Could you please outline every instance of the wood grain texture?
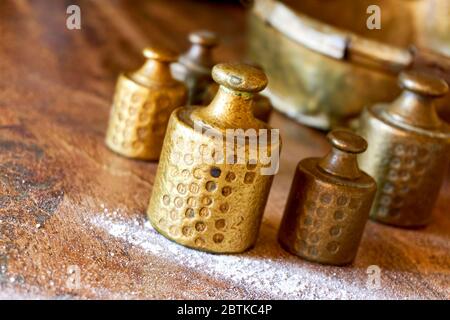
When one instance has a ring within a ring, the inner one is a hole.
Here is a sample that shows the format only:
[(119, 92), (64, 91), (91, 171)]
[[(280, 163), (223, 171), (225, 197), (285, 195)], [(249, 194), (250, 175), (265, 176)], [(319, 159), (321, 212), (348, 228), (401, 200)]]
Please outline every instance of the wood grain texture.
[[(142, 61), (140, 50), (147, 44), (164, 45), (181, 52), (187, 47), (186, 32), (206, 27), (220, 33), (223, 40), (215, 58), (221, 61), (234, 60), (243, 56), (245, 40), (245, 10), (240, 6), (203, 1), (88, 1), (0, 0), (0, 298), (184, 298), (193, 299), (216, 298), (450, 298), (450, 185), (448, 175), (434, 212), (435, 219), (429, 227), (419, 230), (401, 230), (371, 222), (367, 225), (356, 261), (351, 266), (340, 268), (312, 264), (287, 254), (276, 243), (276, 233), (297, 161), (305, 157), (321, 155), (328, 150), (324, 134), (296, 124), (278, 114), (273, 115), (271, 126), (280, 128), (284, 143), (280, 171), (275, 178), (267, 206), (259, 239), (254, 249), (242, 255), (223, 257), (181, 248), (160, 236), (146, 224), (145, 212), (155, 175), (156, 163), (128, 160), (109, 151), (103, 143), (116, 77), (121, 71), (135, 69)], [(66, 6), (78, 3), (82, 11), (82, 29), (71, 31), (65, 28)], [(381, 288), (368, 289), (366, 268), (377, 264), (381, 269)], [(67, 285), (69, 266), (80, 268), (80, 285), (77, 289)], [(233, 273), (219, 266), (225, 263)]]

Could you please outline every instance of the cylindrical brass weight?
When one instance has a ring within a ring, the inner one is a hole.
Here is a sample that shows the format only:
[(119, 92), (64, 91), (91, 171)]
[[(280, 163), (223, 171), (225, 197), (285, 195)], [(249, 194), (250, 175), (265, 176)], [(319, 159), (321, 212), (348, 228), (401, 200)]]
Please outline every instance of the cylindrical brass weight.
[[(257, 149), (263, 141), (258, 132), (270, 129), (266, 124), (254, 118), (252, 111), (253, 95), (267, 85), (267, 79), (262, 71), (244, 64), (219, 64), (214, 67), (212, 74), (215, 81), (220, 84), (219, 92), (209, 106), (197, 106), (177, 109), (171, 116), (147, 212), (149, 220), (156, 230), (168, 238), (181, 244), (195, 249), (218, 253), (233, 253), (245, 251), (255, 243), (270, 187), (274, 176), (261, 173), (266, 164), (261, 161), (261, 149)], [(247, 139), (229, 139), (229, 129), (257, 133), (258, 147)], [(279, 153), (279, 140), (270, 138), (267, 148), (272, 154)]]
[(365, 140), (347, 130), (335, 130), (327, 135), (333, 148), (324, 158), (307, 158), (300, 161), (294, 177), (278, 236), (280, 244), (289, 252), (308, 260), (325, 264), (342, 265), (352, 262), (356, 255), (376, 189), (376, 183), (371, 177), (359, 169), (356, 156), (367, 148), (367, 144)]
[(400, 227), (418, 227), (426, 225), (430, 220), (432, 211), (445, 175), (449, 163), (450, 147), (450, 127), (439, 119), (435, 111), (434, 100), (446, 94), (448, 90), (446, 82), (438, 78), (416, 72), (410, 71), (400, 74), (399, 82), (404, 91), (393, 103), (389, 104), (380, 103), (365, 109), (361, 116), (359, 133), (369, 142), (368, 150), (359, 157), (361, 168), (374, 177), (379, 187), (371, 212), (371, 218), (380, 222)]
[(178, 61), (172, 64), (171, 68), (174, 78), (185, 83), (189, 92), (188, 105), (203, 105), (204, 97), (206, 91), (208, 87), (213, 81), (211, 75), (211, 71), (214, 64), (212, 53), (213, 49), (218, 45), (218, 38), (216, 34), (209, 31), (203, 30), (194, 32), (189, 35), (189, 41), (191, 42), (191, 46), (187, 52), (179, 57)]
[(109, 121), (106, 137), (106, 145), (112, 150), (126, 157), (147, 160), (158, 160), (160, 153), (169, 117), (174, 109), (186, 104), (187, 91), (184, 85), (171, 77), (169, 63), (176, 59), (176, 55), (170, 51), (153, 48), (147, 48), (142, 52), (148, 61), (138, 70), (132, 73), (119, 75)]

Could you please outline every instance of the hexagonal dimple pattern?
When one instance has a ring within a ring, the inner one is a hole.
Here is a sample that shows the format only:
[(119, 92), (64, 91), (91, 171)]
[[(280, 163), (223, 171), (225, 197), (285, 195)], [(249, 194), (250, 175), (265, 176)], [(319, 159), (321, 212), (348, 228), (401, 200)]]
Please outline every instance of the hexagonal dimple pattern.
[[(232, 194), (232, 187), (228, 185), (219, 186), (223, 184), (218, 180), (222, 175), (222, 170), (217, 166), (202, 167), (194, 166), (187, 169), (181, 169), (172, 161), (171, 166), (173, 172), (185, 172), (182, 176), (185, 183), (178, 183), (176, 189), (178, 196), (174, 199), (178, 199), (178, 203), (174, 203), (172, 210), (180, 210), (185, 209), (184, 220), (181, 224), (181, 234), (187, 238), (194, 238), (195, 245), (202, 247), (209, 241), (219, 244), (225, 240), (225, 235), (219, 231), (224, 231), (227, 225), (227, 221), (226, 217), (220, 217), (220, 214), (225, 214), (230, 210), (229, 203), (224, 199)], [(211, 239), (204, 239), (202, 233), (209, 227), (213, 228), (217, 230), (213, 235)], [(185, 160), (183, 166), (193, 166), (193, 156), (190, 154), (186, 154), (181, 157)], [(224, 178), (227, 183), (232, 182), (236, 179), (236, 174), (229, 170)], [(164, 205), (170, 206), (170, 195), (164, 194), (161, 200)], [(213, 222), (208, 220), (212, 215), (213, 211), (216, 218)], [(217, 197), (221, 198), (219, 202), (214, 204), (212, 199)], [(196, 220), (192, 227), (187, 220)], [(207, 193), (198, 194), (202, 187)], [(177, 233), (168, 231), (172, 236)], [(187, 196), (185, 204), (182, 199)], [(205, 181), (203, 185), (198, 180)]]
[(153, 158), (159, 156), (159, 152), (170, 115), (175, 108), (182, 104), (183, 97), (172, 93), (153, 91), (138, 85), (125, 77), (121, 76), (118, 83), (113, 102), (107, 134), (107, 144), (114, 150), (127, 156), (147, 156), (148, 150), (155, 149)]
[[(227, 242), (227, 231), (232, 230), (239, 231), (242, 224), (246, 221), (243, 215), (239, 213), (238, 207), (234, 209), (230, 206), (231, 198), (236, 194), (238, 183), (249, 185), (253, 184), (257, 176), (258, 165), (250, 163), (242, 166), (247, 170), (239, 173), (233, 171), (233, 165), (217, 164), (198, 164), (193, 154), (185, 152), (194, 149), (182, 147), (186, 145), (193, 145), (195, 141), (186, 141), (186, 138), (178, 137), (177, 146), (168, 151), (168, 166), (164, 175), (168, 178), (166, 182), (171, 187), (159, 197), (160, 206), (167, 210), (163, 212), (170, 217), (176, 217), (176, 224), (171, 225), (165, 224), (166, 219), (162, 219), (164, 223), (159, 223), (158, 227), (174, 238), (187, 241), (200, 248), (208, 247), (212, 244), (218, 246)], [(202, 144), (198, 149), (200, 153), (205, 153), (207, 148)]]
[(298, 252), (305, 256), (314, 258), (325, 253), (334, 255), (340, 252), (342, 237), (346, 227), (346, 218), (358, 210), (361, 204), (359, 199), (351, 198), (345, 194), (322, 192), (324, 193), (315, 193), (313, 192), (308, 194), (308, 198), (304, 202), (303, 207), (299, 207), (300, 218), (298, 222), (295, 247)]
[[(131, 95), (131, 102), (129, 99), (130, 95), (122, 90), (118, 90), (113, 103), (114, 107), (111, 116), (114, 127), (111, 131), (112, 135), (112, 139), (114, 143), (126, 148), (132, 148), (138, 150), (146, 144), (151, 134), (162, 135), (166, 124), (168, 119), (167, 110), (156, 108), (157, 104), (153, 101), (146, 101), (147, 94), (137, 92)], [(155, 118), (155, 110), (158, 109), (159, 116)]]
[(426, 146), (419, 146), (415, 144), (407, 143), (396, 143), (391, 150), (391, 156), (384, 165), (384, 169), (386, 173), (386, 178), (383, 184), (379, 186), (378, 205), (376, 214), (382, 217), (386, 217), (395, 218), (399, 217), (402, 208), (405, 204), (418, 190), (424, 175), (429, 166), (430, 152)]

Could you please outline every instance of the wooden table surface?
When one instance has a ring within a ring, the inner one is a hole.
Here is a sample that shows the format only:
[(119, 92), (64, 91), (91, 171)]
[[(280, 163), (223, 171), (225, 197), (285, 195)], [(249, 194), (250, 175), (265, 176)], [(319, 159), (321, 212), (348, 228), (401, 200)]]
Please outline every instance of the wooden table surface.
[[(356, 261), (348, 267), (321, 266), (301, 260), (284, 252), (276, 243), (276, 233), (296, 164), (301, 158), (325, 154), (328, 147), (323, 133), (301, 126), (278, 114), (273, 115), (271, 126), (280, 128), (284, 142), (280, 172), (275, 178), (266, 210), (258, 242), (253, 250), (239, 255), (216, 255), (194, 251), (174, 244), (156, 233), (147, 222), (145, 212), (158, 164), (125, 159), (109, 151), (103, 143), (116, 78), (120, 71), (134, 69), (142, 63), (140, 51), (146, 44), (161, 44), (182, 52), (187, 46), (186, 33), (204, 27), (222, 34), (222, 45), (216, 56), (219, 61), (238, 59), (244, 55), (245, 39), (245, 10), (242, 6), (210, 1), (91, 1), (1, 0), (0, 8), (0, 298), (135, 298), (244, 299), (355, 298), (450, 298), (450, 180), (448, 174), (434, 212), (434, 220), (429, 227), (419, 230), (403, 230), (368, 222)], [(66, 6), (74, 3), (81, 7), (82, 30), (66, 30)], [(381, 269), (380, 287), (372, 286), (366, 270), (373, 264)]]

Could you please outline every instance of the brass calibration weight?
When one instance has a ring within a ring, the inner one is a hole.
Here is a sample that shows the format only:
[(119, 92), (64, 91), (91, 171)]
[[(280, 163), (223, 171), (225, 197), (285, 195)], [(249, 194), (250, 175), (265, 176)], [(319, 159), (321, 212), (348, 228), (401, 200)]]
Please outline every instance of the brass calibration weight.
[[(149, 220), (156, 230), (168, 238), (181, 244), (195, 249), (218, 253), (235, 253), (244, 251), (255, 243), (274, 174), (262, 174), (265, 164), (258, 157), (253, 159), (257, 147), (246, 139), (241, 140), (242, 145), (235, 143), (235, 139), (226, 138), (226, 130), (234, 129), (251, 130), (258, 133), (263, 129), (271, 129), (264, 123), (253, 117), (252, 110), (253, 96), (267, 85), (267, 79), (264, 73), (260, 70), (245, 64), (219, 64), (213, 68), (212, 77), (221, 86), (214, 100), (207, 106), (197, 106), (178, 109), (171, 115), (147, 213)], [(279, 139), (270, 139), (266, 148), (279, 155)], [(258, 145), (263, 139), (258, 135)], [(217, 145), (217, 141), (225, 143)], [(214, 136), (205, 133), (212, 132)], [(205, 161), (211, 158), (215, 161)], [(241, 157), (243, 149), (245, 154)]]
[(187, 97), (187, 91), (184, 85), (172, 78), (169, 64), (176, 59), (176, 55), (171, 51), (153, 48), (145, 48), (143, 53), (147, 60), (143, 66), (137, 71), (120, 75), (117, 84), (109, 121), (106, 137), (106, 145), (112, 150), (126, 157), (147, 160), (157, 160), (159, 157), (169, 117), (173, 110), (185, 104)]
[(359, 159), (362, 168), (376, 179), (379, 188), (371, 212), (371, 218), (380, 222), (400, 227), (420, 227), (428, 223), (449, 163), (450, 151), (450, 127), (439, 119), (435, 110), (434, 101), (447, 93), (448, 87), (445, 81), (438, 78), (413, 71), (401, 73), (399, 83), (404, 90), (400, 96), (390, 104), (380, 103), (365, 109), (361, 115), (360, 132), (362, 136), (366, 138), (369, 144), (367, 152), (361, 155)]
[(173, 63), (171, 67), (174, 78), (185, 83), (189, 92), (188, 105), (203, 105), (205, 92), (208, 87), (213, 81), (211, 75), (211, 71), (214, 64), (212, 52), (219, 42), (217, 35), (211, 31), (203, 30), (194, 32), (189, 35), (189, 41), (191, 42), (191, 46), (187, 52), (179, 57), (178, 61)]
[(367, 147), (366, 141), (358, 135), (346, 130), (334, 130), (327, 135), (333, 149), (323, 158), (307, 158), (300, 161), (296, 170), (278, 236), (280, 244), (288, 251), (305, 259), (325, 264), (342, 265), (350, 263), (355, 258), (376, 190), (376, 183), (369, 175), (359, 169), (357, 161), (357, 154), (364, 152)]

